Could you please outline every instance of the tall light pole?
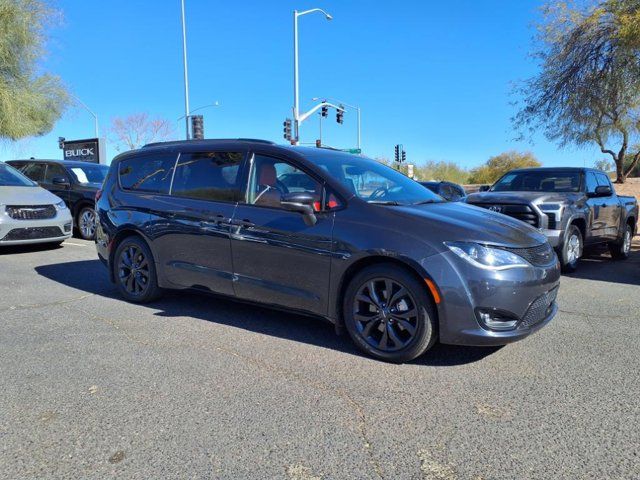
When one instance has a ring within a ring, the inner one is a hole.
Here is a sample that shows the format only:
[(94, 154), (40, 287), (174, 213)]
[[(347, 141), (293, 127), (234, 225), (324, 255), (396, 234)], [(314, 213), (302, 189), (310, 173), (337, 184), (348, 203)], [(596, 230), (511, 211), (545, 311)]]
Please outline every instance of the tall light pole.
[(293, 108), (294, 124), (294, 135), (292, 140), (292, 144), (297, 144), (299, 140), (299, 124), (301, 123), (299, 109), (299, 88), (298, 59), (298, 18), (304, 15), (316, 12), (324, 13), (326, 20), (332, 20), (332, 16), (320, 8), (314, 8), (312, 9), (300, 12), (295, 9), (293, 13), (294, 47), (294, 102)]
[(184, 73), (185, 107), (185, 116), (186, 136), (186, 140), (189, 140), (189, 120), (190, 116), (189, 103), (189, 89), (188, 76), (187, 53), (186, 28), (185, 19), (185, 1), (181, 0), (181, 12), (182, 28), (183, 50), (183, 63)]
[[(330, 100), (337, 103), (342, 105), (357, 110), (357, 148), (361, 150), (361, 111), (360, 107), (346, 103), (336, 99), (328, 97), (323, 97), (326, 99), (323, 101)], [(311, 100), (318, 101), (321, 97), (315, 97)]]
[(98, 117), (96, 113), (92, 111), (89, 107), (76, 96), (74, 94), (70, 94), (71, 97), (81, 106), (94, 117), (94, 122), (95, 138), (99, 138), (99, 134)]

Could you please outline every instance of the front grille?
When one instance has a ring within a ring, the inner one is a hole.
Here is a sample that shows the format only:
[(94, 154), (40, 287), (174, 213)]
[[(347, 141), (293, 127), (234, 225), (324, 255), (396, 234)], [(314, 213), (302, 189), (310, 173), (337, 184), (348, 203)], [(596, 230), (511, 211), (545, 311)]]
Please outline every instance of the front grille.
[(539, 226), (539, 220), (538, 216), (535, 212), (529, 205), (521, 204), (495, 204), (479, 203), (473, 205), (507, 215), (522, 221), (536, 228)]
[(546, 214), (548, 218), (547, 228), (551, 230), (555, 230), (556, 228), (556, 218), (555, 213), (546, 213)]
[(532, 303), (521, 321), (519, 328), (529, 328), (543, 321), (551, 312), (553, 308), (553, 305), (556, 299), (559, 287), (555, 287), (555, 288), (544, 294), (538, 298)]
[(14, 206), (10, 205), (6, 207), (6, 212), (11, 218), (19, 220), (29, 220), (50, 219), (56, 217), (56, 209), (54, 205), (19, 206)]
[(536, 247), (524, 248), (511, 248), (503, 247), (503, 249), (511, 252), (523, 258), (532, 265), (540, 267), (547, 266), (555, 262), (556, 260), (555, 253), (550, 244), (547, 242)]
[(64, 235), (62, 231), (59, 227), (35, 227), (31, 228), (18, 228), (10, 230), (2, 240), (3, 241), (9, 241), (30, 240), (52, 238), (60, 237)]

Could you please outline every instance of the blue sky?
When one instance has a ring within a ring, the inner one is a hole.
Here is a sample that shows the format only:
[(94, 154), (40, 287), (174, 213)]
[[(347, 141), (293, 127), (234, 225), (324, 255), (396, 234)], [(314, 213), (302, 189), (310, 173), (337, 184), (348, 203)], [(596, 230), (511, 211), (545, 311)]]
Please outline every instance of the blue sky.
[[(527, 57), (541, 1), (519, 0), (374, 2), (366, 1), (260, 1), (226, 2), (207, 0), (187, 0), (190, 94), (192, 108), (219, 100), (220, 107), (203, 110), (207, 138), (252, 137), (282, 141), (282, 121), (292, 113), (292, 10), (322, 7), (335, 17), (330, 23), (319, 13), (300, 18), (300, 77), (302, 110), (312, 107), (312, 96), (334, 97), (362, 107), (362, 142), (365, 155), (392, 158), (394, 144), (403, 143), (410, 162), (419, 163), (429, 160), (451, 160), (470, 168), (505, 150), (532, 150), (545, 165), (589, 165), (602, 156), (596, 149), (559, 149), (539, 136), (532, 144), (515, 142), (509, 119), (514, 113), (511, 83), (534, 73), (536, 66)], [(144, 111), (173, 120), (184, 114), (183, 81), (179, 0), (113, 0), (105, 1), (57, 0), (57, 5), (64, 13), (64, 22), (53, 30), (44, 68), (61, 76), (71, 91), (98, 114), (103, 132), (113, 117)], [(93, 137), (93, 120), (83, 109), (71, 108), (48, 135), (0, 146), (0, 160), (24, 156), (60, 158), (57, 137), (82, 138)], [(323, 125), (324, 142), (341, 148), (356, 146), (356, 113), (347, 111), (344, 125), (336, 125), (333, 114)], [(302, 142), (314, 142), (318, 135), (318, 121), (316, 116), (302, 125)], [(183, 136), (183, 122), (176, 122), (176, 135)], [(109, 159), (116, 153), (109, 145)]]

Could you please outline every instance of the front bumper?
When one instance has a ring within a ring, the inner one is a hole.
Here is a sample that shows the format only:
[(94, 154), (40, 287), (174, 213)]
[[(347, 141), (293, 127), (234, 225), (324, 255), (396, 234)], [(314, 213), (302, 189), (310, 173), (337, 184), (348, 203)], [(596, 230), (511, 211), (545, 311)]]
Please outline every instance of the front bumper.
[[(484, 270), (471, 265), (450, 251), (426, 259), (424, 266), (439, 289), (442, 300), (438, 306), (439, 320), (439, 338), (441, 343), (476, 346), (491, 346), (507, 344), (521, 339), (539, 330), (551, 321), (557, 312), (555, 297), (560, 279), (560, 266), (558, 262), (548, 267), (538, 267), (516, 268), (499, 271)], [(519, 320), (512, 330), (493, 330), (480, 323), (478, 310), (492, 310), (509, 313), (512, 317)]]
[(0, 245), (17, 245), (65, 241), (72, 236), (73, 228), (72, 218), (68, 209), (58, 210), (55, 217), (50, 219), (34, 220), (20, 220), (9, 217), (4, 211), (0, 213)]

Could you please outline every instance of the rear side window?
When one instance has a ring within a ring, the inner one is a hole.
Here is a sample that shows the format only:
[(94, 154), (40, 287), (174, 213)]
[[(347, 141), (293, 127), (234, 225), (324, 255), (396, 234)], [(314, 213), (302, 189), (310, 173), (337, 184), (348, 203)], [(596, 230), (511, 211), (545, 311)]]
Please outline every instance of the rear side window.
[(141, 156), (127, 159), (120, 162), (118, 168), (120, 184), (123, 189), (128, 190), (144, 192), (165, 194), (169, 193), (170, 186), (177, 155), (175, 154), (161, 154), (155, 155)]
[(208, 152), (206, 153), (195, 153), (181, 154), (176, 169), (171, 194), (175, 196), (212, 201), (220, 201), (235, 202), (241, 200), (241, 189), (239, 185), (239, 169), (244, 157), (242, 152)]

